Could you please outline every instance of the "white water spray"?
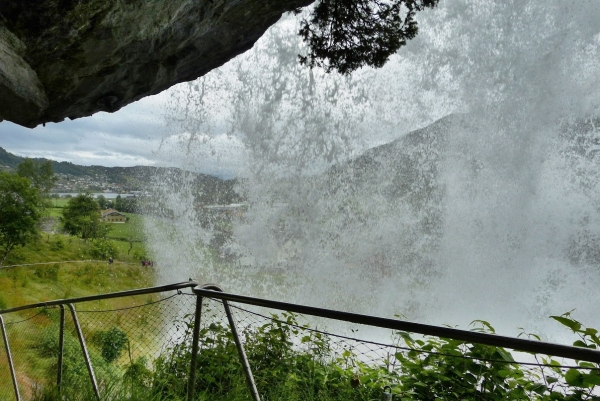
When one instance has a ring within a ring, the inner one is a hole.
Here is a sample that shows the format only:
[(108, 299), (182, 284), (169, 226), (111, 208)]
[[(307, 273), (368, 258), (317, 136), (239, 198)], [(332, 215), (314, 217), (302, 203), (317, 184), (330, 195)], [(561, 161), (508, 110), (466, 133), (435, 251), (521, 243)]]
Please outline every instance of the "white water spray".
[[(195, 82), (175, 87), (167, 117), (169, 132), (159, 153), (170, 154), (188, 169), (238, 177), (237, 189), (248, 202), (243, 216), (226, 223), (203, 222), (192, 177), (158, 177), (153, 188), (171, 215), (147, 220), (153, 251), (162, 267), (161, 280), (170, 282), (188, 278), (219, 283), (233, 292), (384, 316), (400, 313), (415, 321), (465, 326), (473, 319), (488, 319), (502, 333), (516, 335), (519, 325), (557, 341), (547, 316), (576, 309), (575, 316), (590, 325), (600, 327), (596, 310), (600, 280), (600, 119), (600, 63), (600, 4), (595, 1), (446, 1), (422, 15), (420, 35), (380, 70), (364, 69), (347, 78), (299, 67), (295, 56), (301, 52), (294, 19), (287, 17), (267, 32), (252, 50)], [(229, 235), (215, 245), (225, 230)]]

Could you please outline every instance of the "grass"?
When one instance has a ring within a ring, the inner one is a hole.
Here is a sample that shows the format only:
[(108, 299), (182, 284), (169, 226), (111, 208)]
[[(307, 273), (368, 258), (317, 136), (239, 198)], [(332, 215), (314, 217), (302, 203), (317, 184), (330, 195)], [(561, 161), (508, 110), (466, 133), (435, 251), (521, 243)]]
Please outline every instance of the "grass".
[(70, 200), (71, 199), (65, 198), (50, 198), (50, 200), (54, 208), (61, 208), (67, 205)]
[[(104, 223), (111, 228), (108, 234), (109, 239), (114, 241), (120, 255), (129, 261), (139, 262), (139, 260), (148, 256), (145, 248), (144, 239), (144, 229), (142, 216), (131, 213), (123, 213), (130, 219), (125, 223)], [(59, 221), (62, 216), (63, 207), (53, 207), (47, 209), (47, 213), (48, 219), (54, 220), (54, 227), (59, 227)], [(65, 199), (53, 199), (52, 202), (69, 201)], [(44, 237), (49, 234), (43, 234)]]
[[(90, 252), (93, 244), (74, 237), (60, 234), (43, 234), (36, 242), (15, 250), (8, 257), (4, 266), (36, 264), (41, 265), (9, 267), (0, 268), (0, 305), (8, 308), (43, 301), (144, 287), (153, 285), (153, 275), (146, 269), (142, 269), (137, 260), (132, 256), (125, 253), (115, 259), (115, 264), (110, 266), (105, 262), (83, 262), (91, 259)], [(83, 263), (60, 263), (64, 261), (82, 261)]]
[[(0, 271), (0, 309), (4, 309), (52, 300), (79, 297), (154, 286), (154, 273), (152, 269), (140, 267), (138, 256), (146, 254), (144, 243), (134, 243), (134, 247), (128, 255), (129, 243), (124, 241), (113, 241), (119, 251), (114, 264), (110, 265), (106, 262), (90, 261), (94, 243), (64, 234), (42, 233), (34, 241), (11, 252)], [(32, 317), (32, 309), (20, 312), (5, 314), (4, 319), (7, 324), (12, 354), (19, 373), (19, 383), (23, 386), (24, 398), (29, 400), (33, 395), (33, 387), (21, 384), (32, 381), (27, 378), (43, 376), (51, 367), (53, 358), (40, 358), (37, 344), (40, 340), (40, 333), (49, 323), (49, 318), (44, 313)], [(120, 298), (91, 302), (85, 305), (87, 309), (113, 309), (142, 304), (156, 299), (158, 295), (140, 297)], [(0, 351), (0, 400), (4, 399), (3, 394), (12, 395), (12, 386), (3, 351)], [(121, 224), (118, 233), (125, 237), (141, 231), (141, 219), (136, 215), (131, 220), (134, 224)], [(144, 325), (145, 317), (140, 317), (129, 323), (128, 330), (139, 330)], [(55, 215), (63, 209), (50, 209), (50, 216)], [(11, 326), (11, 322), (26, 320), (31, 319), (22, 324)], [(84, 324), (84, 331), (92, 335), (91, 328)], [(28, 327), (26, 330), (16, 331), (15, 326)], [(71, 260), (77, 263), (63, 263)]]
[[(104, 262), (84, 262), (82, 263), (64, 264), (58, 263), (46, 265), (15, 267), (0, 271), (0, 294), (4, 307), (13, 307), (57, 299), (71, 298), (152, 286), (154, 282), (154, 275), (151, 269), (129, 264), (117, 264), (109, 265)], [(5, 314), (11, 349), (15, 363), (20, 376), (20, 383), (26, 393), (31, 392), (32, 388), (27, 383), (39, 378), (46, 377), (55, 361), (53, 357), (41, 358), (39, 354), (40, 341), (47, 337), (50, 326), (49, 316), (40, 309)], [(150, 302), (158, 298), (159, 294), (85, 302), (85, 310), (108, 310), (125, 308)], [(155, 330), (146, 330), (147, 316), (136, 316), (123, 322), (127, 332), (145, 332), (152, 336)], [(102, 321), (82, 322), (82, 326), (88, 340), (98, 331), (104, 329)], [(11, 386), (7, 372), (0, 371), (0, 393), (10, 394)], [(135, 346), (135, 336), (131, 335), (132, 346)], [(24, 321), (16, 325), (10, 323)], [(55, 309), (47, 312), (57, 313)], [(89, 324), (95, 322), (95, 327)]]
[(143, 238), (144, 234), (144, 230), (142, 218), (141, 216), (136, 214), (130, 213), (122, 213), (127, 216), (129, 220), (125, 223), (107, 223), (111, 228), (108, 236), (112, 238), (126, 238), (139, 239)]
[[(7, 306), (16, 306), (53, 299), (70, 298), (150, 286), (154, 285), (152, 270), (130, 265), (110, 266), (104, 263), (86, 263), (79, 265), (52, 265), (43, 269), (51, 269), (54, 273), (49, 274), (40, 268), (13, 268), (1, 273), (0, 287)], [(56, 360), (55, 353), (41, 353), (40, 348), (49, 342), (52, 347), (57, 347), (57, 317), (58, 309), (38, 309), (4, 315), (14, 362), (18, 375), (21, 392), (25, 399), (31, 399), (35, 390), (35, 383), (52, 381), (49, 377), (54, 378)], [(88, 343), (88, 348), (95, 368), (101, 373), (107, 370), (98, 347), (94, 342), (95, 335), (120, 323), (120, 312), (110, 314), (117, 320), (109, 323), (101, 318), (82, 320), (81, 324)], [(146, 337), (151, 337), (158, 332), (157, 327), (149, 326), (147, 315), (128, 315), (120, 324), (127, 334), (132, 348), (139, 347), (137, 343), (146, 344), (146, 338), (140, 339), (137, 333), (144, 333)], [(144, 304), (158, 299), (159, 295), (150, 295), (94, 301), (79, 305), (77, 309), (92, 310), (115, 310)], [(64, 354), (72, 360), (71, 364), (79, 365), (78, 371), (83, 371), (81, 350), (76, 340), (70, 317), (67, 320), (68, 328), (66, 335), (70, 337), (71, 349)], [(0, 394), (11, 394), (12, 390), (9, 373), (3, 361), (0, 373)]]

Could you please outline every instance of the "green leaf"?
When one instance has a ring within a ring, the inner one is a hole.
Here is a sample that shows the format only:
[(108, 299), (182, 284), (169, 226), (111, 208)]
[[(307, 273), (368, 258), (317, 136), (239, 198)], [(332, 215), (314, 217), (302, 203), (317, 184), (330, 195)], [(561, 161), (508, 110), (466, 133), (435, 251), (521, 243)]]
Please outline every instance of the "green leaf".
[(493, 328), (489, 322), (482, 320), (473, 320), (470, 325), (473, 326), (476, 324), (480, 324), (483, 328), (475, 328), (471, 330), (477, 331), (495, 333), (495, 329)]
[(528, 391), (532, 391), (540, 395), (542, 395), (547, 391), (547, 387), (543, 384), (539, 383), (533, 383), (529, 386), (527, 386)]
[(407, 332), (399, 331), (398, 334), (405, 342), (405, 343), (409, 345), (413, 343), (414, 343), (414, 341), (410, 335)]
[(512, 375), (512, 372), (509, 370), (499, 370), (497, 373), (500, 377), (505, 378)]
[(510, 353), (504, 349), (500, 348), (497, 348), (497, 352), (502, 358), (504, 360), (508, 362), (515, 362), (515, 361)]
[(585, 368), (592, 368), (592, 369), (596, 368), (596, 365), (592, 363), (588, 362), (581, 361), (583, 362), (579, 362), (579, 366)]
[(570, 369), (564, 376), (566, 381), (568, 385), (579, 387), (583, 386), (583, 375), (576, 369)]
[(600, 385), (600, 374), (596, 372), (585, 375), (583, 375), (583, 386), (586, 387), (592, 387), (598, 385)]
[(568, 327), (574, 331), (579, 331), (581, 328), (581, 324), (578, 322), (572, 319), (560, 316), (549, 316), (552, 318), (562, 324)]

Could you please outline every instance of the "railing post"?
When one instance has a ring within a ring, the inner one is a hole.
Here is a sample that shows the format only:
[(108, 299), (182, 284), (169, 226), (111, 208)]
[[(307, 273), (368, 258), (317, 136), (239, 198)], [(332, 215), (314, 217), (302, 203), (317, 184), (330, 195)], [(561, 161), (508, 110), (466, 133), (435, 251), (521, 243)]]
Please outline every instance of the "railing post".
[(196, 303), (193, 329), (192, 348), (191, 357), (189, 378), (188, 383), (188, 401), (192, 401), (195, 395), (195, 385), (196, 373), (197, 357), (199, 345), (199, 334), (201, 317), (202, 301), (203, 300), (202, 296), (197, 295), (196, 299)]
[(5, 348), (12, 379), (16, 400), (19, 401), (21, 400), (16, 376), (12, 359), (10, 349), (8, 338), (5, 327), (2, 315), (0, 313), (0, 324), (3, 336)]
[(88, 370), (95, 395), (98, 400), (100, 399), (100, 395), (97, 382), (91, 362), (83, 334), (82, 330), (77, 317), (75, 309), (73, 304), (69, 303), (68, 306), (71, 312), (73, 319), (77, 332), (80, 344), (82, 348), (83, 353), (86, 364)]
[(64, 342), (64, 334), (65, 312), (64, 305), (59, 305), (60, 309), (59, 335), (58, 352), (57, 380), (57, 389), (60, 395), (61, 391), (62, 378), (63, 368), (63, 364)]
[(236, 346), (238, 350), (239, 357), (244, 369), (244, 373), (254, 401), (260, 401), (260, 397), (254, 381), (254, 379), (243, 345), (240, 340), (234, 320), (229, 306), (227, 300), (222, 300), (229, 323), (234, 339)]
[[(242, 343), (238, 334), (236, 326), (229, 306), (227, 300), (221, 298), (228, 320), (237, 349), (238, 353), (251, 394), (254, 401), (260, 401), (260, 397), (254, 381), (254, 378)], [(213, 291), (223, 293), (222, 289), (216, 285), (212, 284), (208, 284), (201, 287), (196, 287), (192, 290), (198, 297), (202, 296), (196, 291), (200, 290)]]

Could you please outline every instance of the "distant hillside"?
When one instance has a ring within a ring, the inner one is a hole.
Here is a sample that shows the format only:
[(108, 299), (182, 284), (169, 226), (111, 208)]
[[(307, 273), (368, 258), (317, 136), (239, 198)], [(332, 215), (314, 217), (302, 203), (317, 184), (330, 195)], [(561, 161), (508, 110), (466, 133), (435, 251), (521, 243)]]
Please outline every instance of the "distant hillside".
[[(224, 204), (240, 202), (241, 198), (234, 190), (235, 180), (224, 180), (214, 176), (204, 174), (187, 172), (178, 168), (168, 168), (149, 166), (119, 167), (91, 166), (82, 166), (67, 162), (59, 162), (51, 160), (55, 174), (59, 175), (60, 181), (76, 179), (84, 184), (79, 184), (76, 191), (88, 190), (92, 192), (97, 191), (100, 182), (109, 184), (111, 188), (118, 187), (118, 192), (141, 191), (149, 189), (149, 184), (161, 180), (178, 181), (184, 176), (192, 175), (192, 182), (196, 189), (197, 202), (204, 204)], [(14, 170), (25, 158), (9, 153), (0, 146), (0, 170), (4, 165)], [(43, 162), (49, 160), (42, 158), (31, 158), (36, 161)]]
[(0, 166), (7, 166), (14, 169), (17, 165), (21, 163), (24, 159), (18, 156), (11, 154), (1, 147), (0, 148)]

